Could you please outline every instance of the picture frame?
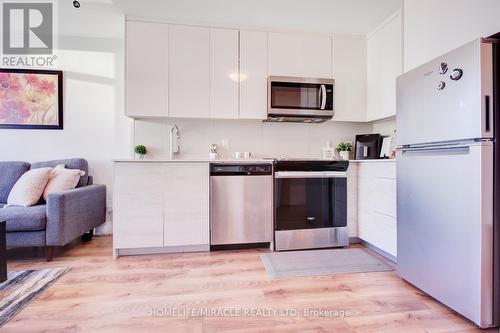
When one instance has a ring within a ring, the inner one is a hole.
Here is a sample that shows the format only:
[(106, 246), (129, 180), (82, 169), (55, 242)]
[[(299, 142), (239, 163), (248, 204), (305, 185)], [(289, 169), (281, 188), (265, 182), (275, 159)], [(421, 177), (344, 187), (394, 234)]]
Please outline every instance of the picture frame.
[(0, 68), (0, 129), (34, 129), (63, 130), (63, 71), (52, 70)]

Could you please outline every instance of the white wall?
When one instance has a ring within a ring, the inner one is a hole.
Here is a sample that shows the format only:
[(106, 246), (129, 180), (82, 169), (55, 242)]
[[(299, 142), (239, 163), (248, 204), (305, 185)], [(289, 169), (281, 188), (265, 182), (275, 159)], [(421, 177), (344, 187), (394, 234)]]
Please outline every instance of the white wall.
[[(250, 151), (257, 157), (321, 157), (321, 148), (330, 140), (333, 146), (342, 141), (354, 141), (355, 134), (371, 133), (373, 126), (369, 123), (327, 122), (320, 124), (288, 123), (265, 123), (260, 121), (224, 120), (198, 120), (192, 119), (148, 120), (135, 120), (135, 144), (145, 144), (150, 152), (146, 157), (151, 159), (168, 157), (169, 144), (169, 127), (173, 124), (177, 124), (181, 132), (181, 154), (175, 158), (200, 159), (207, 159), (211, 143), (218, 145), (221, 158), (230, 158), (235, 151)], [(222, 146), (222, 142), (225, 138), (230, 142), (226, 150)]]
[(384, 136), (389, 136), (393, 135), (395, 130), (396, 130), (396, 119), (394, 118), (390, 118), (392, 119), (388, 119), (379, 121), (373, 123), (373, 127), (372, 129), (373, 133), (378, 133)]
[(486, 37), (500, 31), (500, 1), (495, 0), (404, 0), (404, 67), (406, 71), (418, 66), (442, 54), (452, 50), (478, 37)]
[[(64, 131), (44, 130), (22, 130), (0, 129), (0, 160), (16, 160), (35, 161), (74, 157), (82, 157), (88, 159), (90, 166), (90, 171), (96, 183), (102, 183), (108, 185), (108, 206), (111, 207), (112, 182), (112, 167), (111, 158), (116, 157), (129, 157), (132, 138), (132, 121), (123, 115), (123, 94), (124, 38), (123, 33), (124, 17), (114, 6), (84, 2), (79, 10), (73, 8), (70, 1), (59, 1), (58, 5), (59, 13), (58, 18), (59, 28), (58, 51), (59, 69), (64, 70)], [(106, 232), (110, 230), (109, 224), (100, 230)]]

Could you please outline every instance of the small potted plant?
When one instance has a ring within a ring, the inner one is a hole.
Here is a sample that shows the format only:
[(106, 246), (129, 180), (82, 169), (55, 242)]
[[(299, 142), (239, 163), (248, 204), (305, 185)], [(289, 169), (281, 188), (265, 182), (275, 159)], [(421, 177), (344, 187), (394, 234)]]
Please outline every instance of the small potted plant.
[(350, 152), (352, 148), (352, 144), (349, 142), (342, 142), (337, 145), (336, 149), (339, 153), (341, 159), (344, 160), (348, 160), (349, 158), (349, 152)]
[(145, 146), (143, 145), (136, 145), (134, 150), (137, 159), (144, 159), (144, 157), (147, 153), (147, 150)]

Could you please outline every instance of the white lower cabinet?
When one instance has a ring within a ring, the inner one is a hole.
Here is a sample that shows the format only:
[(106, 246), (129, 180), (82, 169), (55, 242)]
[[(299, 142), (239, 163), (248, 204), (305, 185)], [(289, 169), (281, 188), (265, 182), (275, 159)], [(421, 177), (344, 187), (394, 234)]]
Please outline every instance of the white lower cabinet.
[(347, 225), (349, 232), (349, 237), (358, 237), (358, 204), (357, 200), (358, 182), (358, 163), (350, 163), (347, 172)]
[(115, 163), (113, 217), (113, 240), (114, 248), (126, 248), (159, 247), (163, 245), (163, 165), (158, 163)]
[(397, 225), (396, 202), (396, 163), (393, 161), (382, 162), (379, 161), (375, 162), (360, 162), (358, 168), (358, 226), (359, 238), (397, 258)]
[(153, 162), (115, 162), (114, 171), (114, 203), (113, 240), (114, 256), (130, 254), (195, 251), (209, 251), (209, 163)]
[(164, 246), (178, 246), (209, 245), (209, 168), (208, 164), (202, 163), (171, 163), (165, 165), (165, 172), (166, 186), (164, 192)]

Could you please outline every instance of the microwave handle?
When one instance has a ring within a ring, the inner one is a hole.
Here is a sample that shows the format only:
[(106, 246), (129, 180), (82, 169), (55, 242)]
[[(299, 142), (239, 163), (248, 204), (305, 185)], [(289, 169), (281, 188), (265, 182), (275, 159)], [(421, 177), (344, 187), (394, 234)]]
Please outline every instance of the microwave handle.
[(326, 102), (327, 96), (326, 91), (326, 87), (323, 83), (321, 86), (320, 92), (321, 100), (321, 105), (320, 109), (323, 110), (326, 108)]

